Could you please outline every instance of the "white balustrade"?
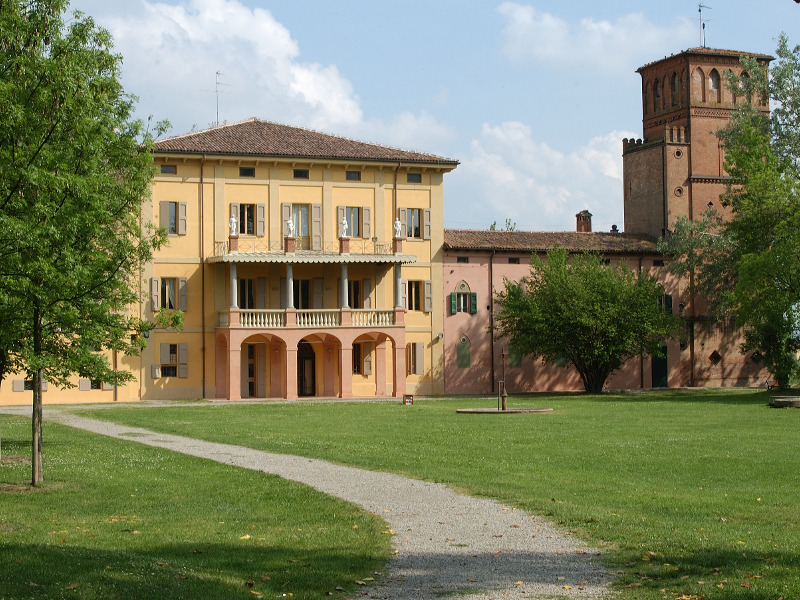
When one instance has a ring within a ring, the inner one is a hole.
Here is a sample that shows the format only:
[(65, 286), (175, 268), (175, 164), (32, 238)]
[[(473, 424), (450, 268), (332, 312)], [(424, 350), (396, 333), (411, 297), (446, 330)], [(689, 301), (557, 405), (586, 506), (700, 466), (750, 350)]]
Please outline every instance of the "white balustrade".
[(248, 309), (244, 309), (240, 311), (240, 323), (242, 328), (283, 328), (285, 323), (284, 316), (286, 311), (280, 310)]
[(339, 327), (339, 317), (340, 311), (336, 309), (300, 309), (296, 314), (298, 327)]
[[(241, 328), (273, 329), (285, 327), (285, 310), (246, 309), (239, 310)], [(340, 326), (340, 309), (302, 309), (296, 311), (296, 320), (298, 328), (328, 328)], [(353, 327), (382, 327), (394, 325), (394, 311), (390, 309), (377, 310), (373, 309), (352, 309), (351, 314), (351, 322)], [(219, 311), (219, 327), (229, 327), (228, 311)]]
[(353, 309), (351, 312), (351, 321), (353, 326), (360, 327), (376, 327), (389, 326), (394, 324), (394, 311), (390, 309), (386, 310), (366, 309)]

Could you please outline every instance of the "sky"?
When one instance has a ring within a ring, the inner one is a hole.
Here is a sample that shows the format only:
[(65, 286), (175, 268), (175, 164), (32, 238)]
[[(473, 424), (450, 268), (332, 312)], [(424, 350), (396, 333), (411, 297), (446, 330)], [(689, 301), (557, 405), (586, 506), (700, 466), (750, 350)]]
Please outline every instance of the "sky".
[[(113, 34), (116, 51), (123, 55), (122, 82), (127, 92), (138, 97), (137, 118), (170, 121), (168, 136), (206, 128), (218, 121), (230, 123), (251, 117), (304, 127), (370, 142), (433, 153), (461, 161), (458, 168), (444, 177), (444, 222), (446, 228), (487, 229), (494, 221), (502, 228), (508, 218), (521, 230), (575, 230), (575, 214), (586, 208), (593, 214), (593, 230), (608, 231), (614, 223), (623, 228), (621, 139), (642, 136), (640, 65), (701, 44), (697, 1), (589, 0), (405, 0), (399, 3), (370, 0), (330, 1), (274, 0), (72, 0), (71, 9), (85, 12)], [(706, 46), (772, 54), (783, 30), (792, 45), (800, 43), (800, 5), (790, 0), (705, 0)]]

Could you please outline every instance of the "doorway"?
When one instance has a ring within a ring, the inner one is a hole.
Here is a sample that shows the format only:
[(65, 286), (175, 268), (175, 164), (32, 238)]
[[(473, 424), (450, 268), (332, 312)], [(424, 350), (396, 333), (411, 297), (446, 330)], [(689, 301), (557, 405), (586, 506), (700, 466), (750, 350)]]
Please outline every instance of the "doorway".
[(297, 364), (298, 372), (297, 380), (298, 382), (298, 396), (302, 397), (315, 396), (315, 355), (311, 344), (302, 339), (298, 344)]
[(653, 357), (652, 362), (652, 388), (664, 388), (668, 387), (668, 371), (667, 350), (667, 346), (662, 346), (661, 351), (664, 357)]

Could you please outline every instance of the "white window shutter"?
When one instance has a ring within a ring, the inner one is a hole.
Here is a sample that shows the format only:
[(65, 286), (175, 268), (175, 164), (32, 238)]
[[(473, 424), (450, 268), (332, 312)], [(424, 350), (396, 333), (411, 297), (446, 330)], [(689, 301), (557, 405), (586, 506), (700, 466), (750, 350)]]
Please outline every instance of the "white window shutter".
[(151, 291), (151, 310), (156, 313), (160, 308), (160, 278), (156, 277), (152, 277), (151, 280), (150, 293)]
[(109, 391), (107, 390), (112, 390), (114, 386), (110, 383), (104, 382), (102, 382), (102, 390)]
[(362, 375), (372, 375), (372, 344), (366, 342), (362, 344)]
[(79, 381), (79, 391), (87, 391), (91, 390), (91, 383), (90, 379), (84, 378), (80, 378)]
[(424, 343), (414, 343), (414, 349), (416, 357), (416, 374), (422, 375), (425, 371), (424, 366)]
[(266, 295), (267, 293), (267, 283), (266, 278), (260, 277), (262, 278), (257, 278), (257, 298), (256, 309), (266, 309), (267, 305)]
[(371, 230), (371, 207), (364, 206), (361, 210), (361, 237), (365, 239), (369, 239), (372, 237)]
[(427, 240), (431, 239), (431, 208), (426, 208), (422, 211), (423, 220), (422, 227), (423, 239)]
[(341, 238), (343, 235), (342, 222), (345, 217), (345, 207), (341, 206), (337, 206), (337, 233), (338, 231), (337, 237)]
[(364, 279), (362, 282), (362, 302), (363, 308), (368, 309), (372, 309), (372, 301), (371, 297), (372, 287), (372, 283), (371, 279)]
[(311, 250), (322, 250), (322, 205), (318, 203), (311, 205)]
[(152, 364), (151, 367), (151, 378), (153, 379), (157, 379), (161, 378), (160, 365), (156, 364)]
[(166, 343), (160, 343), (160, 364), (170, 364), (170, 344)]
[(177, 233), (180, 235), (187, 235), (187, 202), (179, 202), (178, 205)]
[(401, 292), (402, 308), (407, 311), (408, 310), (407, 305), (407, 294), (408, 286), (406, 280), (401, 280), (400, 284), (401, 286)]
[[(282, 236), (286, 238), (289, 234), (288, 227), (288, 221), (291, 217), (292, 207), (290, 203), (281, 203), (281, 217), (282, 225), (281, 223)], [(295, 222), (295, 231), (297, 231), (297, 225)]]
[(407, 209), (401, 206), (398, 210), (398, 218), (401, 224), (400, 238), (407, 238), (408, 234), (407, 227), (408, 229), (407, 216)]
[(256, 235), (262, 238), (265, 234), (266, 226), (266, 204), (256, 204)]
[(433, 311), (433, 288), (431, 280), (425, 280), (423, 283), (424, 293), (423, 308), (424, 312), (429, 313)]
[(178, 309), (182, 311), (188, 311), (188, 285), (186, 277), (178, 277)]
[(178, 375), (180, 378), (184, 378), (188, 377), (188, 343), (182, 343), (178, 345)]
[(12, 383), (12, 391), (15, 392), (24, 392), (24, 380), (13, 380)]
[(41, 383), (42, 389), (42, 391), (48, 391), (48, 383), (46, 380), (42, 380), (42, 385)]

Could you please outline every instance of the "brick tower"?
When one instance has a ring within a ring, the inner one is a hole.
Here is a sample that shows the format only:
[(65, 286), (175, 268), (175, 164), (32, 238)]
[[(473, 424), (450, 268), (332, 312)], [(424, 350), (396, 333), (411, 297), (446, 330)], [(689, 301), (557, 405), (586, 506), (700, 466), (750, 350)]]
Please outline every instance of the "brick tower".
[[(625, 233), (646, 233), (660, 238), (677, 217), (682, 215), (696, 219), (712, 204), (724, 214), (718, 198), (725, 191), (726, 174), (723, 169), (724, 154), (715, 132), (725, 125), (738, 98), (725, 87), (725, 72), (729, 70), (744, 77), (738, 58), (743, 54), (756, 58), (761, 66), (766, 69), (773, 56), (699, 47), (645, 65), (637, 70), (642, 79), (643, 139), (623, 139), (624, 227)], [(758, 107), (765, 112), (770, 111), (767, 104)]]

